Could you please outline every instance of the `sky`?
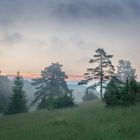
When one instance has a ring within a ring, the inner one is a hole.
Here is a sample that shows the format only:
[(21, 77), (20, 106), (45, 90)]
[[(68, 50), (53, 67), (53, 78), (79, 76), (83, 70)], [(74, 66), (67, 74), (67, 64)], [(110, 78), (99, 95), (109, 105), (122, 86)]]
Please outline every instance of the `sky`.
[(94, 55), (96, 49), (103, 47), (108, 54), (113, 54), (113, 64), (117, 65), (120, 59), (130, 60), (133, 67), (137, 69), (137, 74), (140, 79), (140, 38), (140, 0), (116, 0), (118, 1), (110, 0), (0, 0), (0, 68), (3, 73), (11, 74), (19, 71), (24, 74), (31, 75), (40, 74), (40, 71), (53, 62), (58, 62), (63, 65), (63, 70), (69, 75), (83, 75), (88, 67), (90, 67), (89, 62), (90, 58)]

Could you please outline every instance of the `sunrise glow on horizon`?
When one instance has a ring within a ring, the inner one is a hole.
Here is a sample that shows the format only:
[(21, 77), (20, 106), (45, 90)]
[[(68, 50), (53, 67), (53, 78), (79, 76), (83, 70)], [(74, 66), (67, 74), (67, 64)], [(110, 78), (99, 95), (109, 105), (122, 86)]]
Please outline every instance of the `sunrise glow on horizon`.
[[(40, 78), (41, 76), (41, 74), (33, 73), (21, 73), (20, 71), (20, 74), (23, 78), (32, 80), (33, 79)], [(84, 75), (83, 75), (66, 75), (69, 77), (65, 80), (70, 81), (80, 81), (86, 78), (84, 78)], [(12, 77), (10, 78), (15, 78), (17, 75), (17, 73), (1, 73), (1, 75), (8, 76), (9, 78)]]

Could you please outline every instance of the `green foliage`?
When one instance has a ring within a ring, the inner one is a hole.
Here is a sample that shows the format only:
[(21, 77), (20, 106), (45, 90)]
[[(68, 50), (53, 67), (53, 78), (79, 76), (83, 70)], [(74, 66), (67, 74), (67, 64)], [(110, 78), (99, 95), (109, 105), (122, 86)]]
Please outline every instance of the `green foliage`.
[[(54, 108), (59, 108), (60, 106), (64, 107), (65, 104), (67, 107), (69, 103), (70, 98), (72, 103), (73, 101), (73, 99), (68, 95), (72, 92), (69, 89), (65, 80), (67, 77), (65, 73), (61, 69), (62, 67), (63, 66), (58, 63), (51, 63), (53, 64), (43, 70), (41, 73), (41, 78), (35, 79), (33, 79), (33, 83), (32, 83), (36, 88), (35, 97), (35, 101), (34, 99), (33, 104), (37, 102), (39, 102), (38, 107), (36, 108), (40, 109), (47, 108), (47, 109)], [(61, 99), (63, 103), (61, 103), (64, 105), (58, 105)], [(64, 103), (64, 102), (68, 101), (66, 102), (68, 103)]]
[(13, 84), (14, 84), (12, 89), (13, 93), (10, 98), (8, 106), (5, 112), (5, 114), (14, 114), (18, 113), (27, 112), (28, 109), (27, 108), (26, 104), (25, 93), (23, 89), (23, 81), (22, 77), (21, 77), (18, 75), (15, 80)]
[(118, 105), (116, 104), (121, 104), (120, 95), (121, 97), (122, 89), (122, 85), (121, 87), (120, 82), (115, 78), (117, 77), (113, 77), (109, 83), (108, 83), (105, 94), (104, 95), (103, 101), (109, 106)]
[(7, 106), (8, 101), (8, 97), (11, 95), (12, 91), (12, 84), (10, 80), (5, 76), (0, 75), (0, 112), (3, 112), (5, 108), (5, 106)]
[(124, 60), (120, 60), (119, 62), (119, 66), (117, 66), (117, 73), (115, 78), (114, 76), (108, 85), (106, 89), (106, 94), (105, 92), (104, 100), (106, 103), (106, 104), (111, 106), (114, 105), (128, 105), (133, 104), (140, 99), (140, 89), (139, 85), (136, 81), (135, 79), (136, 77), (136, 73), (135, 75), (136, 70), (132, 68), (131, 63), (130, 61)]
[(38, 109), (42, 109), (47, 108), (48, 110), (53, 109), (64, 108), (72, 106), (74, 106), (74, 97), (73, 99), (72, 94), (68, 95), (70, 94), (66, 94), (64, 95), (55, 97), (51, 96), (46, 99), (47, 98), (42, 98), (41, 102), (38, 104)]
[(125, 85), (122, 90), (122, 93), (123, 97), (122, 95), (123, 104), (128, 105), (129, 104), (133, 104), (136, 100), (136, 95), (137, 91), (138, 87), (137, 89), (137, 84), (135, 80), (133, 79), (129, 79), (131, 80), (126, 80), (126, 81)]
[(136, 100), (139, 101), (140, 101), (140, 82), (137, 82), (137, 86), (138, 90), (136, 94)]
[(104, 94), (104, 99), (103, 99), (106, 104), (106, 105), (110, 106), (119, 105), (127, 105), (134, 104), (136, 102), (137, 98), (138, 88), (137, 83), (134, 79), (130, 79), (125, 82), (127, 83), (122, 83), (117, 79), (115, 78), (117, 77), (113, 77), (111, 81), (109, 83), (106, 89), (105, 96)]
[(0, 117), (0, 136), (1, 140), (140, 140), (140, 104), (136, 104), (135, 106), (131, 106), (123, 108), (121, 107), (105, 108), (103, 103), (98, 101), (90, 101), (73, 108), (62, 109), (50, 111), (44, 110), (37, 111), (32, 113), (9, 116)]
[(65, 94), (65, 95), (58, 97), (54, 100), (54, 108), (63, 108), (67, 107), (74, 106), (74, 97), (73, 99), (72, 94), (68, 95), (69, 94)]

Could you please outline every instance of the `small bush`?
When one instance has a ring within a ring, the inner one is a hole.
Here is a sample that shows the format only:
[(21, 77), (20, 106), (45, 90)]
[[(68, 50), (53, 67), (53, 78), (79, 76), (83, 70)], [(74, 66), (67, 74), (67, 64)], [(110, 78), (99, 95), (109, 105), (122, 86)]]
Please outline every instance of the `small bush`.
[(74, 99), (71, 94), (64, 94), (66, 95), (55, 97), (51, 96), (46, 99), (47, 98), (42, 98), (41, 102), (39, 103), (37, 109), (43, 109), (47, 108), (48, 110), (53, 109), (63, 108), (67, 107), (74, 106)]
[(54, 102), (54, 106), (52, 107), (57, 108), (63, 108), (67, 107), (74, 106), (74, 97), (73, 99), (72, 95), (65, 94), (64, 96), (61, 96), (55, 99)]

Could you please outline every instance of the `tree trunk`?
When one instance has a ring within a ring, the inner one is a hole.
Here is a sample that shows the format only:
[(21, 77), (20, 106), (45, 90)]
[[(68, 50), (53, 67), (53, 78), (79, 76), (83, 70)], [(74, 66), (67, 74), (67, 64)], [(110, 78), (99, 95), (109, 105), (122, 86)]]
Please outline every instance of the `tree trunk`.
[(102, 86), (103, 83), (103, 68), (102, 64), (103, 66), (102, 62), (103, 64), (102, 59), (102, 55), (101, 58), (101, 69), (100, 82), (100, 88), (101, 100), (103, 97), (102, 93), (103, 85)]

